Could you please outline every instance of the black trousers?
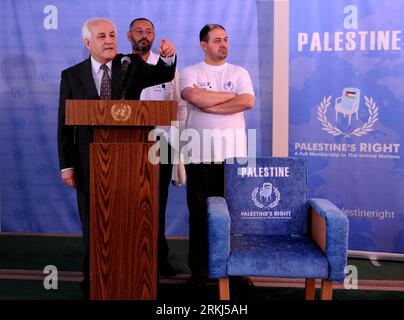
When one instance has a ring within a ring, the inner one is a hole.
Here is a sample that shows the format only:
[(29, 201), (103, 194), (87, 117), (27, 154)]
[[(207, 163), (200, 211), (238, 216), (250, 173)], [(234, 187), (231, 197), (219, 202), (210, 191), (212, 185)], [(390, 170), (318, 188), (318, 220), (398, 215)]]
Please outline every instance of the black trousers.
[(90, 292), (90, 252), (89, 240), (90, 232), (90, 224), (89, 220), (90, 216), (90, 208), (89, 193), (82, 190), (77, 190), (77, 200), (79, 211), (80, 219), (82, 227), (83, 241), (83, 274), (84, 278), (81, 284), (81, 290), (83, 294), (83, 299), (88, 299)]
[(169, 143), (163, 137), (160, 141), (161, 147), (160, 152), (167, 152), (168, 155), (166, 159), (169, 159), (168, 163), (160, 163), (159, 168), (160, 172), (159, 179), (159, 220), (158, 225), (159, 229), (158, 236), (158, 262), (161, 266), (167, 259), (169, 250), (167, 240), (165, 234), (166, 210), (169, 191), (169, 187), (171, 182), (172, 171), (171, 154), (171, 147)]
[(188, 261), (193, 277), (202, 279), (207, 278), (208, 272), (208, 239), (207, 208), (206, 201), (209, 196), (224, 196), (224, 164), (190, 164), (185, 166), (187, 175), (187, 201), (189, 212), (189, 250)]
[(89, 158), (89, 145), (82, 145), (78, 147), (79, 153), (79, 166), (77, 166), (76, 171), (78, 185), (77, 190), (77, 201), (80, 219), (82, 227), (83, 251), (83, 274), (84, 278), (81, 284), (81, 289), (84, 299), (88, 299), (90, 294), (90, 187), (89, 185), (90, 181)]

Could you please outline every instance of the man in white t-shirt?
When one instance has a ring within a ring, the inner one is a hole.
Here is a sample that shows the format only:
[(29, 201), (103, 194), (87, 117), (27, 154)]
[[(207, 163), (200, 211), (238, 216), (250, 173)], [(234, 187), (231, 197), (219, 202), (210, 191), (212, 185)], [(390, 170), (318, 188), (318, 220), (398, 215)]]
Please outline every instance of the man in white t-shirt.
[(182, 98), (188, 102), (188, 116), (186, 128), (195, 130), (199, 133), (200, 141), (200, 149), (198, 153), (191, 149), (185, 156), (187, 179), (187, 201), (190, 215), (189, 224), (189, 265), (192, 273), (190, 284), (197, 287), (203, 285), (207, 278), (208, 259), (207, 216), (206, 199), (210, 196), (224, 196), (224, 159), (230, 157), (247, 156), (247, 148), (245, 126), (244, 111), (254, 108), (254, 93), (252, 83), (248, 71), (239, 66), (227, 63), (226, 59), (228, 54), (228, 37), (224, 28), (216, 24), (208, 24), (200, 32), (200, 45), (205, 54), (204, 61), (186, 68), (180, 74), (180, 85)]
[[(176, 274), (175, 270), (167, 260), (168, 254), (168, 246), (165, 234), (165, 214), (167, 203), (169, 188), (172, 176), (172, 165), (170, 160), (169, 163), (160, 163), (159, 196), (159, 225), (158, 248), (159, 274), (165, 276), (173, 276)], [(151, 51), (155, 36), (153, 23), (149, 20), (145, 18), (137, 18), (131, 22), (127, 33), (127, 37), (132, 46), (132, 53), (138, 53), (146, 63), (156, 65), (160, 56)], [(179, 74), (176, 69), (175, 77), (172, 81), (143, 89), (141, 93), (140, 100), (178, 100), (178, 105), (177, 118), (179, 121), (180, 130), (183, 127), (186, 116), (186, 107), (185, 102), (181, 99), (179, 91)], [(158, 127), (168, 135), (160, 136), (160, 150), (162, 158), (171, 160), (171, 146), (169, 142), (171, 127), (167, 126)], [(166, 157), (163, 157), (163, 153), (168, 153)]]

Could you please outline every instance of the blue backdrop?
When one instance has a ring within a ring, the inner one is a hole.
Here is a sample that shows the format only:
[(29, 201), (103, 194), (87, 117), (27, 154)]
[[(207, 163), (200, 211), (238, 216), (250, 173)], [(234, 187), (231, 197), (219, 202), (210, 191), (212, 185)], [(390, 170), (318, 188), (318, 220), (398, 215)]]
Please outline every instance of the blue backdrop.
[[(0, 2), (0, 26), (3, 33), (0, 54), (1, 67), (0, 82), (1, 103), (0, 109), (0, 207), (1, 231), (81, 233), (76, 207), (75, 193), (61, 183), (58, 170), (56, 139), (60, 71), (88, 57), (88, 52), (82, 43), (81, 26), (87, 18), (96, 16), (111, 18), (117, 24), (119, 52), (128, 53), (131, 49), (125, 35), (130, 21), (137, 17), (147, 17), (154, 22), (156, 29), (156, 45), (163, 36), (176, 43), (178, 54), (178, 70), (203, 60), (198, 38), (200, 29), (207, 23), (219, 23), (225, 26), (230, 38), (229, 62), (241, 65), (250, 71), (256, 94), (255, 110), (246, 113), (248, 128), (257, 129), (257, 155), (270, 155), (272, 118), (272, 27), (273, 1), (235, 0), (131, 0), (99, 1), (59, 0), (51, 1), (8, 0)], [(167, 234), (173, 236), (187, 236), (188, 219), (184, 188), (173, 188), (170, 194), (167, 218)]]
[(404, 118), (404, 56), (403, 52), (404, 0), (342, 0), (336, 1), (308, 0), (304, 1), (292, 0), (290, 10), (291, 14), (290, 51), (290, 154), (307, 158), (309, 163), (309, 176), (310, 196), (328, 197), (346, 213), (350, 221), (349, 249), (369, 251), (404, 253), (404, 162), (401, 143), (404, 132), (402, 122)]

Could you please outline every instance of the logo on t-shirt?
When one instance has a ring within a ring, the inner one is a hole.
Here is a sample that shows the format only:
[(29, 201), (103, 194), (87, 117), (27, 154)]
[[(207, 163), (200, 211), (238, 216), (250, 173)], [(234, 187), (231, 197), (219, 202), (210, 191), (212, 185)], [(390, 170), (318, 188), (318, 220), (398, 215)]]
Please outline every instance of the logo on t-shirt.
[(211, 90), (212, 86), (211, 88), (211, 83), (209, 82), (198, 82), (198, 87), (204, 89), (206, 89), (210, 88)]
[(153, 86), (154, 91), (165, 91), (166, 89), (166, 84), (164, 83), (162, 84), (161, 84)]
[(234, 83), (230, 81), (228, 81), (224, 83), (224, 89), (228, 91), (230, 91), (234, 89)]

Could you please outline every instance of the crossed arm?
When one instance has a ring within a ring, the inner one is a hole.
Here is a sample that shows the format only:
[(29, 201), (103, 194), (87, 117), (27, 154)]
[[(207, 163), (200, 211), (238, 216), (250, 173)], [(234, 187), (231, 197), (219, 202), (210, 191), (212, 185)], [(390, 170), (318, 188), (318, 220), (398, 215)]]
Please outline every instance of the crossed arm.
[(231, 114), (240, 112), (244, 111), (248, 109), (252, 109), (254, 105), (254, 96), (250, 94), (244, 94), (238, 95), (231, 93), (222, 92), (210, 91), (203, 89), (194, 86), (193, 88), (189, 87), (183, 89), (182, 94), (183, 99), (189, 102), (193, 105), (201, 110), (202, 112), (218, 114)]

